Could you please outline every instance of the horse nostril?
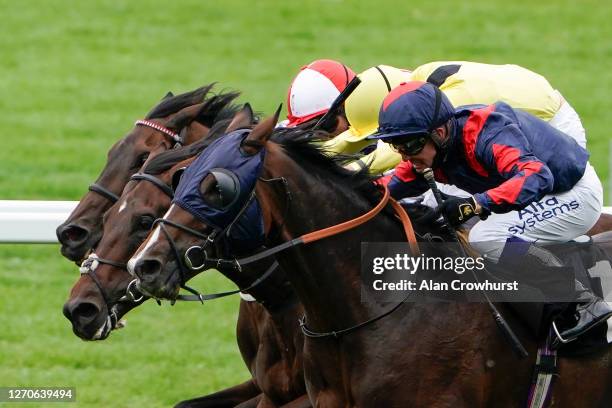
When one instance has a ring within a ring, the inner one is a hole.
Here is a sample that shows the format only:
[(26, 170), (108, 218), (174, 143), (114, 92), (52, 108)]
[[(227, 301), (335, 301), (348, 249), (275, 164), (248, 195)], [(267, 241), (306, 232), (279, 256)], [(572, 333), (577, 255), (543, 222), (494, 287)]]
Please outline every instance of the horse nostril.
[(96, 317), (96, 316), (100, 311), (98, 307), (92, 303), (83, 302), (77, 305), (77, 306), (73, 311), (73, 316), (79, 317), (85, 320), (91, 320)]
[(81, 327), (85, 326), (94, 321), (100, 312), (100, 309), (95, 304), (87, 302), (83, 302), (76, 305), (76, 307), (72, 311), (72, 319), (69, 319), (74, 323), (78, 323)]
[(100, 312), (100, 308), (93, 303), (87, 302), (80, 302), (72, 304), (65, 304), (63, 308), (63, 312), (67, 319), (74, 323), (79, 323), (80, 325), (84, 325), (94, 320)]
[(135, 274), (141, 278), (150, 275), (156, 275), (160, 273), (162, 265), (159, 261), (152, 259), (145, 260), (139, 260), (136, 264), (134, 268)]
[(90, 234), (88, 230), (84, 228), (74, 224), (69, 224), (69, 225), (57, 227), (56, 234), (61, 244), (68, 246), (76, 246), (86, 241)]

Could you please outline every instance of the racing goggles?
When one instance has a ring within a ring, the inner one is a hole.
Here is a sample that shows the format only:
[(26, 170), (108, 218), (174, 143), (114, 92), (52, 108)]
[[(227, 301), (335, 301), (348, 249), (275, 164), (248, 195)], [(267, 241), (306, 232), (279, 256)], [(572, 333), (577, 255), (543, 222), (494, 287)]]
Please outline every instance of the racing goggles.
[(418, 154), (422, 151), (426, 144), (429, 139), (429, 135), (427, 134), (417, 136), (392, 138), (390, 142), (391, 147), (394, 151), (403, 155), (409, 156), (413, 156)]

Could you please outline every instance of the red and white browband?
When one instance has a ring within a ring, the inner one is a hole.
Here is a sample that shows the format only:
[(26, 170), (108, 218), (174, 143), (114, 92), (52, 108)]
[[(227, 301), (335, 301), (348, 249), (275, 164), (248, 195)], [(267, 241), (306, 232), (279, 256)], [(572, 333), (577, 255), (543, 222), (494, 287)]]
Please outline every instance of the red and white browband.
[(134, 125), (140, 125), (149, 127), (159, 131), (164, 134), (170, 137), (177, 143), (182, 144), (182, 140), (178, 134), (163, 126), (154, 122), (146, 120), (137, 120)]

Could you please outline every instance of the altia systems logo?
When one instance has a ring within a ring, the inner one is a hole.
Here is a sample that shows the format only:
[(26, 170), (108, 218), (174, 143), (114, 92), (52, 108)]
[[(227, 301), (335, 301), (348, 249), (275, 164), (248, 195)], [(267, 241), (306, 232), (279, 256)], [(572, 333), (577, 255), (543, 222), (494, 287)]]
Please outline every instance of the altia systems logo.
[(551, 197), (545, 200), (533, 202), (523, 209), (518, 211), (519, 222), (509, 227), (508, 231), (513, 234), (523, 234), (526, 230), (534, 227), (539, 223), (552, 219), (576, 210), (581, 206), (576, 200), (560, 203), (557, 197)]

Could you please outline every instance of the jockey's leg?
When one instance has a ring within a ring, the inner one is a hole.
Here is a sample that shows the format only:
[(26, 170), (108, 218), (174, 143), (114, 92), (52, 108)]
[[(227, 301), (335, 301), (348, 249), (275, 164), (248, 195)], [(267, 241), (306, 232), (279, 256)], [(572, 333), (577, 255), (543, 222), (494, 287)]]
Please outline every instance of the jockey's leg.
[(596, 222), (599, 217), (603, 203), (603, 192), (601, 184), (592, 166), (588, 165), (584, 175), (572, 189), (563, 193), (546, 195), (540, 200), (529, 205), (522, 210), (501, 214), (491, 214), (486, 220), (478, 222), (470, 231), (469, 240), (473, 247), (493, 261), (499, 259), (507, 239), (513, 237), (529, 242), (547, 243), (566, 242), (586, 233)]
[[(478, 222), (470, 231), (469, 240), (473, 247), (493, 262), (513, 258), (503, 256), (509, 242), (514, 241), (543, 244), (558, 242), (566, 242), (586, 233), (596, 222), (601, 212), (603, 193), (600, 182), (592, 166), (588, 165), (585, 173), (581, 180), (569, 192), (548, 195), (522, 210), (503, 214), (493, 214), (486, 220)], [(559, 329), (561, 338), (572, 340), (612, 316), (612, 307), (576, 281), (575, 300), (576, 308), (572, 310), (572, 319), (565, 319), (565, 325)], [(513, 257), (514, 266), (520, 262), (530, 270), (545, 268), (550, 271), (564, 266), (549, 250), (533, 245), (526, 246), (521, 257)]]
[[(549, 124), (576, 140), (579, 145), (586, 149), (586, 132), (578, 115), (571, 105), (561, 96), (562, 104), (560, 108), (553, 118), (549, 122)], [(608, 231), (612, 231), (612, 215), (602, 213), (596, 225), (586, 234), (591, 236)]]

